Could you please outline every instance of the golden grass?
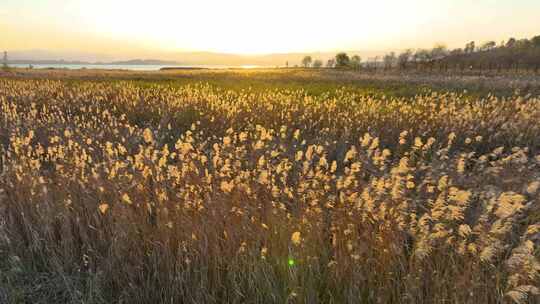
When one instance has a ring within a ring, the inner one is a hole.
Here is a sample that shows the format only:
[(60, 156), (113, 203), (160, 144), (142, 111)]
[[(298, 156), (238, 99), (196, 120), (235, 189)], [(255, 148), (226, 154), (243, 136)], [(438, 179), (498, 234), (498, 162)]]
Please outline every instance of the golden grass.
[(529, 97), (466, 99), (456, 94), (428, 94), (411, 98), (377, 98), (340, 91), (313, 97), (301, 91), (278, 90), (233, 92), (200, 85), (176, 88), (168, 86), (137, 87), (128, 82), (111, 84), (87, 82), (76, 84), (42, 80), (0, 80), (0, 133), (2, 172), (0, 179), (0, 299), (17, 303), (326, 303), (534, 303), (539, 300), (540, 266), (538, 244), (540, 240), (540, 99)]
[(524, 94), (540, 94), (540, 74), (530, 73), (491, 73), (487, 72), (457, 73), (453, 72), (445, 73), (438, 71), (434, 73), (392, 70), (374, 72), (333, 69), (294, 68), (284, 69), (206, 69), (155, 71), (142, 71), (87, 69), (70, 70), (66, 69), (27, 69), (17, 68), (6, 72), (0, 71), (0, 77), (5, 77), (25, 79), (48, 79), (77, 81), (82, 80), (112, 81), (117, 80), (135, 80), (141, 84), (159, 82), (174, 85), (184, 85), (196, 82), (203, 82), (235, 90), (241, 90), (249, 87), (255, 90), (263, 90), (276, 88), (297, 90), (302, 89), (309, 93), (318, 94), (329, 92), (341, 87), (345, 87), (350, 90), (362, 93), (382, 93), (395, 96), (414, 96), (427, 87), (433, 90), (461, 92), (467, 90), (468, 94), (479, 95), (485, 95), (489, 93), (508, 96), (516, 90), (520, 90)]

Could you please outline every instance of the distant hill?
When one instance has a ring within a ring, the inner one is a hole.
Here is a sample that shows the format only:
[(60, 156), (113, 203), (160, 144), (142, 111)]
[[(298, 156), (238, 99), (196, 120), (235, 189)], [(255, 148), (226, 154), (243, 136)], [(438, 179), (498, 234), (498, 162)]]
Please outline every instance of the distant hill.
[[(314, 59), (318, 59), (326, 62), (329, 58), (334, 58), (337, 52), (317, 52), (295, 53), (285, 53), (263, 54), (250, 55), (206, 52), (186, 52), (184, 53), (168, 54), (168, 58), (188, 64), (226, 65), (248, 65), (271, 66), (283, 66), (287, 63), (291, 66), (300, 65), (303, 58), (309, 55)], [(381, 56), (385, 52), (375, 51), (347, 51), (348, 54), (353, 55), (358, 55), (365, 59), (377, 56)]]
[(173, 61), (166, 61), (154, 59), (138, 59), (122, 61), (100, 62), (77, 61), (55, 60), (37, 60), (19, 59), (14, 60), (9, 60), (9, 63), (18, 64), (49, 64), (53, 65), (58, 64), (58, 65), (67, 64), (79, 64), (84, 65), (84, 64), (107, 65), (179, 65), (180, 63)]
[(15, 60), (11, 59), (7, 62), (13, 64), (49, 64), (53, 65), (58, 64), (89, 64), (88, 62), (82, 61), (76, 61), (56, 60), (35, 60), (17, 59)]
[(110, 55), (72, 51), (57, 51), (34, 49), (29, 50), (11, 50), (8, 52), (10, 62), (23, 62), (21, 63), (40, 62), (48, 63), (55, 62), (69, 62), (74, 63), (78, 62), (82, 63), (99, 62), (105, 62), (114, 61), (120, 59)]
[(168, 61), (153, 59), (133, 59), (135, 60), (119, 61), (114, 61), (106, 64), (119, 65), (178, 65), (181, 63), (174, 61)]
[[(313, 58), (325, 61), (334, 57), (337, 52), (288, 53), (251, 55), (208, 52), (183, 52), (151, 54), (148, 58), (155, 58), (153, 59), (129, 59), (115, 58), (111, 56), (96, 54), (39, 50), (30, 50), (26, 51), (9, 51), (9, 62), (13, 63), (28, 64), (103, 64), (126, 65), (216, 65), (231, 66), (251, 65), (268, 66), (283, 66), (287, 63), (291, 66), (300, 65), (303, 57), (308, 55)], [(372, 51), (347, 51), (348, 54), (353, 55), (357, 54), (366, 59), (384, 54), (384, 52)]]

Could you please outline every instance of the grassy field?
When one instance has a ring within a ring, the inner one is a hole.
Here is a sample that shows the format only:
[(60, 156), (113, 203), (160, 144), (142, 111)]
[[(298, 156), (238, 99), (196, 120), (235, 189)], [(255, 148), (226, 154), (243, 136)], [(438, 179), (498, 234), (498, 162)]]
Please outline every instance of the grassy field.
[(91, 80), (108, 82), (115, 81), (128, 81), (141, 86), (150, 86), (158, 84), (177, 87), (201, 82), (225, 89), (238, 91), (250, 89), (256, 91), (277, 89), (302, 90), (309, 94), (314, 95), (333, 93), (336, 89), (340, 89), (365, 95), (410, 97), (430, 91), (462, 93), (467, 90), (466, 95), (479, 97), (491, 94), (499, 96), (511, 96), (518, 90), (521, 95), (531, 94), (540, 95), (540, 75), (522, 72), (518, 73), (504, 73), (494, 74), (478, 72), (471, 72), (463, 75), (452, 73), (447, 74), (418, 72), (380, 71), (376, 73), (362, 73), (352, 70), (288, 68), (288, 69), (205, 69), (154, 71), (89, 70), (43, 70), (13, 69), (8, 72), (0, 72), (0, 77), (5, 77), (21, 79), (42, 79), (61, 80), (74, 82)]
[(155, 72), (14, 70), (0, 74), (0, 303), (482, 303), (536, 303), (540, 302), (540, 116), (539, 80), (534, 76), (367, 75), (349, 71), (293, 70), (208, 70)]

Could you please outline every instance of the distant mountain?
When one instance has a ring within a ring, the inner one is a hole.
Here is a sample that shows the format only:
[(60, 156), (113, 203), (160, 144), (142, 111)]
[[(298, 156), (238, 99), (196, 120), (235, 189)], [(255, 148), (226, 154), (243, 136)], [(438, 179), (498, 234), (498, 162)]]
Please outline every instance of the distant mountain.
[(168, 61), (153, 59), (133, 59), (135, 60), (119, 61), (115, 61), (105, 64), (120, 65), (178, 65), (181, 63), (174, 61)]
[[(34, 50), (27, 51), (9, 51), (9, 62), (13, 63), (28, 64), (97, 64), (130, 65), (217, 65), (229, 66), (253, 65), (264, 66), (285, 66), (288, 62), (289, 66), (300, 65), (302, 58), (309, 55), (314, 59), (322, 60), (325, 64), (328, 59), (335, 57), (336, 52), (287, 53), (269, 54), (261, 54), (253, 55), (207, 52), (184, 52), (174, 53), (170, 52), (152, 53), (147, 57), (156, 59), (128, 59), (120, 58), (108, 55), (94, 54), (73, 51), (69, 52)], [(383, 55), (384, 51), (346, 51), (350, 55), (360, 55), (365, 62), (369, 58)]]
[[(289, 66), (300, 65), (303, 58), (309, 55), (315, 60), (316, 59), (322, 60), (325, 64), (328, 59), (335, 57), (337, 52), (317, 52), (295, 53), (282, 53), (268, 54), (246, 55), (222, 53), (204, 52), (183, 52), (185, 53), (167, 54), (165, 56), (173, 60), (180, 61), (184, 64), (228, 65), (248, 65), (271, 66), (285, 66), (288, 62)], [(375, 56), (381, 56), (386, 52), (372, 51), (345, 51), (350, 55), (358, 55), (362, 57), (364, 61)]]
[(121, 59), (113, 56), (102, 54), (91, 53), (76, 51), (53, 51), (47, 50), (33, 49), (31, 50), (12, 50), (8, 52), (9, 58), (11, 62), (22, 61), (25, 63), (33, 61), (38, 62), (62, 62), (60, 61), (69, 62), (103, 62), (119, 60)]
[(59, 64), (57, 65), (66, 64), (89, 64), (88, 62), (82, 61), (76, 61), (56, 60), (33, 60), (17, 59), (15, 60), (11, 59), (7, 61), (9, 62), (7, 63), (16, 64), (49, 64), (54, 65)]
[(86, 65), (90, 64), (97, 65), (179, 65), (180, 63), (173, 61), (167, 61), (152, 59), (138, 59), (123, 61), (101, 62), (76, 61), (56, 60), (34, 60), (19, 59), (15, 60), (9, 60), (9, 63), (16, 64), (39, 64), (62, 65), (66, 65), (75, 64)]

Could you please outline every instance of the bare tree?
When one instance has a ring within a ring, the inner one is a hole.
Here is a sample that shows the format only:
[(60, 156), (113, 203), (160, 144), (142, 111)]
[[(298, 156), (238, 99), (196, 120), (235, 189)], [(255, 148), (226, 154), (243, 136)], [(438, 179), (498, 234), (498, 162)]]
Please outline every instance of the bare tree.
[(480, 48), (480, 51), (489, 51), (493, 50), (496, 46), (496, 42), (494, 41), (487, 41), (489, 42), (485, 42)]
[(540, 35), (538, 36), (536, 36), (531, 39), (532, 44), (533, 46), (538, 48), (539, 46), (540, 48)]
[(346, 53), (342, 52), (340, 53), (338, 53), (335, 57), (335, 66), (339, 68), (342, 68), (350, 66), (350, 59), (349, 57)]
[(312, 61), (312, 57), (310, 56), (306, 56), (302, 59), (302, 63), (303, 67), (307, 68), (311, 66)]
[(511, 48), (515, 46), (517, 41), (515, 38), (511, 38), (506, 42), (505, 46), (508, 48)]
[(352, 68), (356, 69), (360, 69), (361, 67), (361, 62), (362, 60), (360, 56), (356, 55), (355, 55), (351, 57), (350, 64)]
[(321, 60), (317, 59), (313, 61), (312, 66), (314, 68), (321, 68), (323, 64), (323, 62)]
[(407, 67), (408, 62), (410, 61), (414, 50), (408, 49), (406, 50), (400, 54), (399, 55), (397, 59), (398, 61), (398, 65), (400, 69), (406, 69)]
[(442, 44), (437, 44), (439, 45), (435, 45), (433, 49), (431, 51), (431, 58), (434, 60), (439, 60), (447, 56), (448, 55), (448, 51), (446, 46)]
[(417, 67), (419, 63), (421, 67), (426, 65), (426, 63), (430, 61), (431, 56), (431, 52), (428, 50), (424, 49), (420, 49), (416, 51), (414, 55)]
[(386, 69), (390, 69), (395, 65), (396, 61), (396, 56), (395, 52), (390, 52), (392, 53), (386, 54), (383, 58), (384, 68)]
[(540, 35), (529, 39), (519, 39), (511, 38), (498, 44), (494, 41), (487, 41), (480, 46), (476, 46), (474, 41), (467, 43), (464, 49), (454, 49), (450, 51), (441, 45), (436, 46), (430, 50), (417, 50), (413, 53), (403, 53), (398, 56), (398, 65), (401, 69), (405, 68), (408, 62), (414, 62), (416, 68), (433, 70), (436, 66), (442, 71), (451, 68), (458, 69), (462, 71), (466, 69), (486, 69), (491, 71), (495, 70), (500, 71), (503, 69), (528, 69), (534, 71), (540, 70)]
[(329, 68), (334, 68), (336, 63), (335, 64), (335, 59), (333, 58), (330, 59), (329, 58), (326, 64), (326, 67)]
[(475, 43), (476, 42), (472, 41), (468, 43), (467, 43), (464, 50), (465, 53), (473, 53), (475, 50)]
[(8, 55), (7, 51), (4, 51), (3, 60), (3, 68), (6, 69), (8, 68)]

